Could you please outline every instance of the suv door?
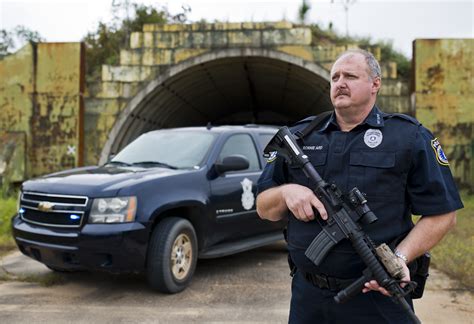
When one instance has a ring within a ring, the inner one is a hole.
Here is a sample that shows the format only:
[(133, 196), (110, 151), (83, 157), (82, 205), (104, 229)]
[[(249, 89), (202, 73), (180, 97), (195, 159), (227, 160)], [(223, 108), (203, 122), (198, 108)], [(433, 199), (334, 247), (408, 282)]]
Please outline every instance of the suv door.
[(220, 162), (227, 156), (237, 154), (245, 156), (249, 162), (249, 166), (246, 170), (226, 172), (211, 181), (211, 205), (215, 214), (216, 230), (215, 235), (219, 237), (217, 241), (236, 239), (266, 231), (266, 223), (259, 218), (256, 212), (255, 200), (256, 194), (256, 184), (262, 170), (260, 161), (254, 141), (250, 135), (245, 133), (240, 133), (229, 136), (224, 143), (216, 160)]

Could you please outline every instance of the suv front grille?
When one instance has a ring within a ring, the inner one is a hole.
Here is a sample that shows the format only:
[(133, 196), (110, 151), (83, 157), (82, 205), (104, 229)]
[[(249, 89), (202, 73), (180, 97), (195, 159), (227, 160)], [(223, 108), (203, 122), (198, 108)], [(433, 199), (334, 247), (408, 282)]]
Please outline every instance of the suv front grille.
[(88, 201), (88, 197), (82, 196), (76, 196), (49, 194), (29, 192), (25, 192), (21, 194), (20, 205), (20, 216), (24, 221), (40, 225), (55, 227), (80, 227), (83, 221)]

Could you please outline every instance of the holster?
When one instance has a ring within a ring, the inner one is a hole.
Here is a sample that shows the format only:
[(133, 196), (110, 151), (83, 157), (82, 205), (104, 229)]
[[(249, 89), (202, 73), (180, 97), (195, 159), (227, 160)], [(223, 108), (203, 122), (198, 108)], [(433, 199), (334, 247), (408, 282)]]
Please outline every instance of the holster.
[[(288, 250), (288, 254), (287, 259), (290, 270), (290, 276), (293, 277), (296, 272), (297, 268), (293, 261), (292, 262), (291, 256)], [(288, 235), (286, 226), (283, 230), (284, 239), (288, 245)]]

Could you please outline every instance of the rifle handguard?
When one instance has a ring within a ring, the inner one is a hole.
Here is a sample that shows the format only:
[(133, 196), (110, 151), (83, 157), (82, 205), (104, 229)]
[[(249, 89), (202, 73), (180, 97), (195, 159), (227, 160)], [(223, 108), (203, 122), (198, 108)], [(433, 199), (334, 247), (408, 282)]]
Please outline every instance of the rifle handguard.
[(400, 264), (396, 255), (392, 251), (386, 243), (382, 243), (375, 249), (378, 256), (380, 260), (384, 265), (387, 270), (393, 278), (401, 280), (404, 276), (403, 268)]

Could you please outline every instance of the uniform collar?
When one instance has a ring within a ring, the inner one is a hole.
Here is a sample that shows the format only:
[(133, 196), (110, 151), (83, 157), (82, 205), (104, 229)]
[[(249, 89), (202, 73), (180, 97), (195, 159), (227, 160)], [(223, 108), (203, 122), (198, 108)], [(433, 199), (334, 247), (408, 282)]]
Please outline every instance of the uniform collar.
[(330, 116), (327, 122), (325, 123), (324, 123), (322, 128), (317, 132), (319, 132), (321, 133), (331, 129), (339, 129), (339, 127), (336, 120), (335, 112), (333, 111)]
[[(384, 126), (384, 118), (383, 118), (386, 114), (380, 110), (377, 106), (374, 106), (369, 114), (363, 122), (356, 127), (359, 127), (365, 125), (370, 125), (368, 126), (380, 128)], [(320, 133), (333, 129), (340, 129), (337, 123), (336, 118), (334, 110), (333, 112), (328, 120), (319, 131)]]
[(384, 118), (383, 118), (386, 114), (381, 111), (377, 106), (374, 106), (369, 114), (364, 121), (359, 125), (364, 125), (366, 124), (372, 127), (374, 127), (379, 128), (384, 127)]

